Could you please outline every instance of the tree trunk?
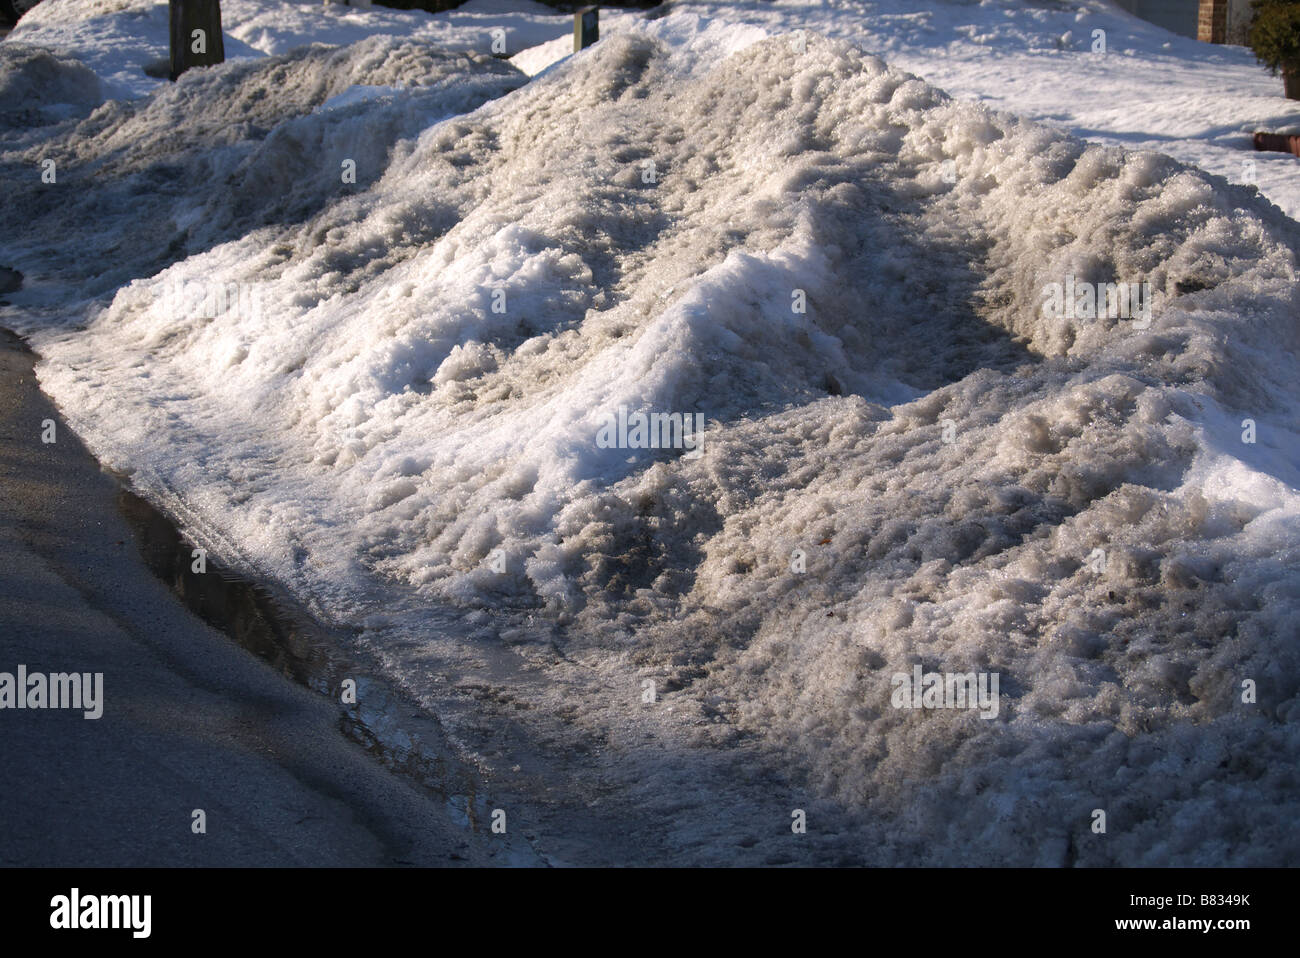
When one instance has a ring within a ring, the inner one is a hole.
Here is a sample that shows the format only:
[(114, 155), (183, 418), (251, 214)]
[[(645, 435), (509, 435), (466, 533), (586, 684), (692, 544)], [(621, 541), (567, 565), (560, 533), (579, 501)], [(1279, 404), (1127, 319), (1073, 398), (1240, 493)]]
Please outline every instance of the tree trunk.
[(1300, 101), (1300, 62), (1295, 62), (1284, 66), (1282, 71), (1284, 83), (1284, 91), (1287, 98)]
[(170, 75), (173, 81), (189, 67), (219, 64), (224, 61), (224, 51), (219, 0), (169, 0), (170, 52)]

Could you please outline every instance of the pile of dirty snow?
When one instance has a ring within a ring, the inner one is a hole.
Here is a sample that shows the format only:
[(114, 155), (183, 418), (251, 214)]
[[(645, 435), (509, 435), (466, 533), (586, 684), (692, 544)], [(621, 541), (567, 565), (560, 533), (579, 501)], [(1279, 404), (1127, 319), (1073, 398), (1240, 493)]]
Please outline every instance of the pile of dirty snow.
[[(14, 188), (0, 202), (6, 221), (38, 227), (30, 235), (5, 237), (4, 262), (22, 269), (34, 289), (71, 290), (83, 296), (108, 294), (135, 278), (147, 277), (179, 259), (261, 227), (299, 222), (331, 202), (364, 189), (384, 172), (393, 146), (443, 118), (466, 112), (521, 85), (526, 78), (503, 61), (476, 54), (449, 52), (427, 43), (377, 36), (343, 48), (311, 45), (280, 56), (227, 63), (218, 69), (192, 70), (148, 99), (107, 101), (83, 119), (67, 120), (54, 131), (15, 129), (13, 146), (0, 152), (0, 168)], [(60, 64), (45, 53), (33, 60), (43, 70)], [(17, 61), (0, 55), (0, 65)]]
[[(1292, 217), (1300, 216), (1300, 183), (1293, 155), (1253, 151), (1254, 130), (1300, 132), (1300, 105), (1284, 98), (1280, 77), (1270, 75), (1246, 48), (1199, 43), (1131, 15), (1108, 0), (1039, 3), (1028, 0), (935, 0), (921, 5), (911, 0), (670, 0), (647, 16), (681, 12), (738, 25), (756, 26), (773, 35), (808, 31), (847, 40), (957, 97), (983, 102), (1108, 145), (1159, 151), (1243, 185), (1254, 185)], [(530, 76), (572, 52), (566, 37), (515, 54), (511, 61)], [(634, 18), (602, 16), (601, 36), (636, 28)]]
[[(1127, 152), (950, 97), (843, 40), (671, 14), (617, 32), (524, 84), (512, 66), (386, 39), (216, 68), (135, 105), (113, 103), (0, 161), (33, 170), (42, 156), (63, 158), (79, 191), (31, 182), (4, 199), (32, 228), (0, 251), (34, 279), (2, 319), (21, 325), (43, 357), (40, 380), (97, 455), (184, 518), (198, 541), (282, 582), (324, 616), (355, 628), (413, 694), (435, 707), (448, 692), (428, 650), (476, 675), (478, 720), (450, 730), (475, 748), (512, 726), (556, 718), (598, 742), (659, 741), (666, 756), (756, 747), (798, 771), (858, 832), (864, 861), (920, 863), (1261, 864), (1294, 856), (1300, 679), (1300, 468), (1296, 259), (1300, 227), (1256, 192), (1152, 152)], [(997, 712), (895, 708), (894, 676), (921, 670), (999, 675)], [(669, 790), (639, 749), (624, 770), (643, 822), (685, 821), (680, 780)], [(639, 414), (704, 424), (699, 435), (646, 448), (626, 426)], [(1109, 283), (1143, 290), (1114, 314), (1072, 294)], [(658, 684), (657, 708), (630, 708), (646, 679)], [(337, 169), (357, 157), (357, 184), (341, 189)], [(433, 610), (457, 609), (455, 642)], [(105, 296), (70, 319), (68, 299)], [(1096, 808), (1108, 812), (1107, 834), (1090, 830)]]
[[(316, 42), (341, 47), (377, 35), (435, 44), (447, 50), (497, 56), (510, 56), (561, 35), (571, 36), (572, 18), (533, 0), (468, 0), (460, 6), (437, 14), (378, 6), (362, 7), (308, 0), (223, 0), (221, 8), (224, 51), (227, 61), (282, 54)], [(167, 60), (169, 48), (167, 0), (44, 0), (24, 16), (5, 42), (34, 46), (80, 59), (101, 77), (109, 96), (123, 99), (142, 96), (166, 86), (167, 80), (144, 73), (145, 66)]]

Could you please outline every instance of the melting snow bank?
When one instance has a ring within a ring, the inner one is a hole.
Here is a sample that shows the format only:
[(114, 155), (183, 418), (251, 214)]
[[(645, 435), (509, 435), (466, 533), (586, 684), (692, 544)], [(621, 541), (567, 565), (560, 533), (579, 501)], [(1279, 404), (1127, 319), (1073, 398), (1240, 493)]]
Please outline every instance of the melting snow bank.
[[(1251, 134), (1257, 130), (1300, 132), (1300, 105), (1283, 97), (1279, 82), (1243, 47), (1199, 43), (1134, 17), (1109, 0), (1076, 0), (1048, 3), (1025, 0), (836, 0), (669, 0), (646, 16), (680, 12), (760, 27), (771, 35), (807, 30), (854, 43), (957, 97), (976, 100), (1108, 145), (1159, 151), (1238, 183), (1252, 183), (1293, 218), (1300, 218), (1300, 193), (1293, 156), (1254, 152)], [(515, 55), (510, 61), (531, 76), (572, 52), (572, 44), (558, 38)], [(636, 28), (634, 19), (602, 15), (601, 36)]]
[[(442, 118), (466, 112), (521, 85), (526, 78), (511, 66), (488, 56), (448, 52), (426, 43), (376, 36), (340, 49), (315, 44), (282, 56), (228, 63), (219, 68), (191, 71), (150, 98), (107, 101), (82, 119), (68, 119), (53, 129), (37, 125), (49, 118), (28, 112), (0, 117), (12, 142), (0, 154), (0, 172), (16, 187), (0, 200), (6, 222), (30, 225), (25, 234), (0, 237), (0, 256), (27, 265), (28, 285), (101, 296), (178, 260), (266, 225), (299, 222), (343, 194), (354, 193), (377, 180), (387, 165), (391, 148)], [(0, 81), (18, 89), (29, 76), (62, 70), (72, 84), (83, 67), (6, 41), (0, 48)]]
[[(221, 10), (226, 60), (285, 54), (311, 42), (345, 46), (379, 34), (440, 46), (451, 51), (511, 55), (566, 33), (571, 35), (571, 18), (532, 0), (469, 0), (457, 8), (433, 15), (420, 10), (400, 10), (379, 6), (366, 8), (308, 0), (223, 0)], [(129, 98), (142, 96), (166, 86), (168, 82), (145, 74), (144, 66), (168, 58), (168, 4), (163, 0), (44, 0), (23, 17), (7, 41), (38, 47), (79, 58), (99, 76), (112, 97)]]
[[(1296, 855), (1300, 576), (1296, 224), (1254, 193), (1151, 153), (1127, 154), (951, 99), (840, 40), (777, 38), (676, 15), (606, 39), (505, 97), (397, 143), (383, 177), (353, 196), (320, 191), (306, 221), (261, 228), (125, 286), (83, 329), (28, 329), (44, 357), (41, 382), (96, 451), (224, 552), (235, 551), (332, 618), (358, 624), (413, 693), (441, 709), (458, 694), (441, 678), (449, 661), (474, 671), (474, 708), (448, 724), (490, 764), (496, 716), (608, 744), (605, 778), (627, 786), (621, 826), (660, 831), (681, 860), (719, 858), (737, 839), (701, 831), (703, 820), (743, 822), (734, 766), (700, 764), (700, 779), (655, 775), (684, 756), (749, 751), (782, 761), (813, 783), (762, 829), (791, 842), (789, 808), (813, 808), (807, 846), (879, 863), (1279, 864)], [(897, 707), (895, 675), (922, 672), (997, 674), (997, 717), (976, 710)], [(258, 149), (295, 129), (313, 145), (274, 166), (286, 187), (338, 168), (341, 148), (323, 136), (337, 112), (399, 109), (383, 96), (286, 121)], [(636, 415), (703, 417), (702, 445), (664, 431), (656, 449)], [(1150, 297), (1088, 309), (1087, 288), (1124, 282)], [(219, 219), (232, 202), (216, 177), (191, 202)], [(131, 195), (128, 177), (99, 184), (106, 208)], [(297, 103), (293, 84), (264, 84), (268, 106)], [(175, 112), (166, 134), (181, 143), (200, 120)], [(467, 610), (459, 622), (429, 611), (449, 602)], [(1053, 284), (1074, 295), (1052, 311)]]

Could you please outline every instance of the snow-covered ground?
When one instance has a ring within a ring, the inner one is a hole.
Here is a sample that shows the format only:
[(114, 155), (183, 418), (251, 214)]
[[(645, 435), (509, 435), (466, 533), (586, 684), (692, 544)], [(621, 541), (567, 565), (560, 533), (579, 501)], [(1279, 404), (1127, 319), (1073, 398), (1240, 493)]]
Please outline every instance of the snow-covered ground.
[[(1239, 183), (1254, 183), (1292, 217), (1300, 215), (1300, 188), (1290, 156), (1251, 152), (1250, 134), (1257, 130), (1300, 132), (1300, 107), (1279, 96), (1281, 80), (1268, 74), (1243, 47), (1213, 47), (1172, 33), (1129, 14), (1105, 0), (975, 0), (919, 4), (911, 0), (672, 0), (648, 14), (656, 17), (677, 9), (733, 23), (754, 24), (773, 34), (805, 29), (850, 40), (955, 96), (984, 102), (1100, 142), (1163, 152)], [(307, 43), (348, 44), (378, 33), (431, 42), (447, 49), (510, 55), (516, 66), (530, 75), (572, 52), (572, 19), (531, 0), (473, 0), (442, 14), (317, 3), (313, 0), (228, 0), (222, 6), (227, 59), (280, 54)], [(140, 96), (163, 82), (146, 76), (140, 66), (167, 56), (167, 6), (157, 0), (44, 0), (21, 23), (10, 39), (75, 54), (102, 77), (107, 96)], [(645, 17), (637, 11), (602, 11), (602, 36), (633, 28)]]
[[(436, 44), (448, 50), (510, 55), (572, 31), (572, 19), (531, 0), (470, 0), (461, 7), (433, 16), (422, 11), (326, 4), (313, 0), (224, 0), (221, 5), (226, 60), (281, 54), (308, 43), (347, 45), (379, 34)], [(168, 56), (168, 4), (157, 0), (44, 0), (21, 20), (9, 40), (73, 54), (102, 76), (109, 96), (132, 97), (144, 95), (167, 82), (144, 75), (142, 65)]]
[[(1270, 76), (1245, 48), (1207, 45), (1176, 35), (1129, 14), (1105, 0), (1024, 2), (1017, 0), (918, 3), (913, 0), (671, 0), (656, 12), (682, 10), (735, 22), (756, 24), (773, 33), (807, 30), (848, 40), (958, 97), (971, 99), (1058, 127), (1094, 141), (1163, 152), (1239, 183), (1253, 182), (1292, 217), (1300, 215), (1300, 183), (1293, 156), (1252, 152), (1250, 135), (1257, 130), (1300, 132), (1300, 105), (1280, 97), (1280, 78)], [(572, 51), (565, 37), (518, 54), (513, 62), (531, 74)], [(618, 17), (601, 27), (603, 36), (631, 26), (635, 18)]]
[[(1247, 54), (1176, 39), (1105, 4), (935, 3), (930, 14), (892, 3), (685, 4), (605, 18), (597, 46), (564, 60), (570, 22), (515, 5), (435, 16), (286, 5), (223, 4), (229, 34), (260, 53), (153, 91), (78, 19), (88, 0), (49, 0), (0, 47), (0, 89), (82, 91), (88, 64), (118, 101), (34, 91), (29, 111), (8, 115), (0, 261), (29, 277), (0, 320), (27, 333), (44, 358), (40, 380), (96, 453), (185, 520), (198, 540), (282, 581), (321, 615), (346, 624), (492, 768), (501, 719), (611, 752), (590, 766), (630, 795), (642, 828), (672, 831), (697, 860), (727, 860), (698, 821), (744, 821), (744, 800), (719, 808), (720, 780), (661, 774), (684, 755), (751, 754), (784, 763), (835, 826), (866, 862), (1278, 863), (1294, 855), (1300, 678), (1300, 483), (1295, 158), (1248, 152), (1247, 130), (1296, 122), (1297, 112)], [(999, 715), (893, 708), (891, 677), (914, 668), (1001, 676)], [(609, 448), (603, 432), (620, 411), (703, 417), (703, 449)], [(1116, 317), (1052, 307), (1052, 288), (1144, 283), (1150, 295)], [(501, 62), (470, 42), (496, 17), (532, 41), (566, 35)], [(123, 34), (158, 11), (140, 2), (103, 15)], [(1260, 188), (1235, 184), (1243, 160), (1256, 161)], [(1107, 53), (1089, 53), (1093, 28), (1106, 30)], [(1104, 837), (1089, 830), (1098, 807), (1112, 823)]]

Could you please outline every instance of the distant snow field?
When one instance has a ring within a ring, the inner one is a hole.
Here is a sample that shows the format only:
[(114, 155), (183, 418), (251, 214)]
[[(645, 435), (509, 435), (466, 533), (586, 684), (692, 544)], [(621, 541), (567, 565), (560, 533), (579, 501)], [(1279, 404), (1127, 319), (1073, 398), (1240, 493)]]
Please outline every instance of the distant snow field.
[[(837, 831), (808, 848), (869, 864), (1280, 864), (1295, 858), (1300, 708), (1300, 316), (1297, 159), (1249, 151), (1249, 130), (1300, 124), (1300, 112), (1246, 52), (1184, 41), (1098, 0), (1070, 4), (853, 2), (675, 3), (646, 13), (603, 14), (599, 43), (571, 56), (571, 20), (524, 0), (475, 0), (445, 15), (232, 0), (222, 4), (231, 62), (160, 85), (136, 67), (166, 53), (165, 3), (47, 0), (0, 45), (0, 91), (23, 91), (25, 110), (4, 112), (1, 262), (27, 276), (0, 315), (41, 352), (40, 380), (96, 454), (182, 518), (195, 539), (283, 583), (320, 616), (346, 625), (504, 781), (512, 763), (493, 753), (493, 708), (524, 728), (601, 743), (590, 774), (624, 789), (644, 831), (671, 831), (682, 861), (727, 862), (735, 846), (680, 824), (694, 814), (747, 823), (744, 790), (712, 765), (669, 779), (687, 755), (751, 754), (782, 766)], [(917, 673), (998, 676), (997, 712), (911, 706), (895, 679)], [(443, 676), (450, 668), (497, 688), (468, 714)], [(492, 56), (490, 30), (505, 27), (510, 60)]]

